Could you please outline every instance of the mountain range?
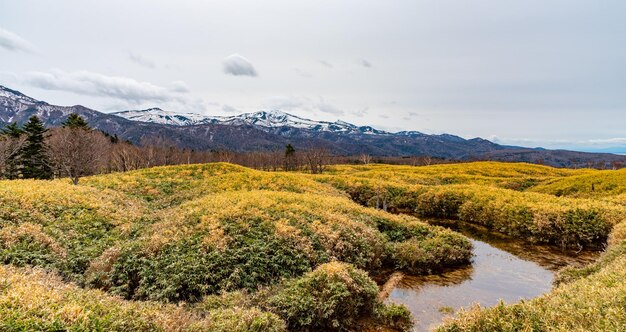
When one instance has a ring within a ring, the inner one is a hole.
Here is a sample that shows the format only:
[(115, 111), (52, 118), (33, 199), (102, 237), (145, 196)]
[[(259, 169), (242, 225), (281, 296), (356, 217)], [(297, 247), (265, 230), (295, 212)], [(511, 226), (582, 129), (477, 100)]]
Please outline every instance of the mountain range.
[(12, 122), (23, 123), (32, 115), (37, 115), (48, 127), (57, 126), (73, 113), (81, 115), (95, 128), (135, 143), (157, 136), (166, 138), (182, 148), (205, 150), (257, 151), (284, 149), (286, 144), (292, 144), (297, 149), (323, 145), (336, 155), (355, 155), (365, 153), (376, 156), (406, 156), (425, 155), (433, 157), (461, 160), (487, 160), (539, 162), (554, 166), (580, 166), (592, 163), (609, 165), (614, 162), (626, 162), (626, 157), (605, 153), (589, 153), (560, 150), (550, 150), (500, 145), (481, 138), (466, 139), (451, 134), (431, 135), (415, 131), (388, 132), (368, 126), (358, 126), (342, 121), (331, 122), (310, 120), (277, 110), (253, 112), (232, 116), (207, 116), (196, 114), (170, 113), (158, 108), (104, 113), (82, 106), (59, 106), (35, 99), (15, 90), (0, 86), (0, 128)]

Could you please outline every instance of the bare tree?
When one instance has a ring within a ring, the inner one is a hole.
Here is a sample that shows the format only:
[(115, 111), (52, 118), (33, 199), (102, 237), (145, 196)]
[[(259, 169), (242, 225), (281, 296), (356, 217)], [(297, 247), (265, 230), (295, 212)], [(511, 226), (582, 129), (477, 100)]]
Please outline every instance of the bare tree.
[(17, 155), (24, 145), (26, 140), (26, 136), (22, 135), (18, 137), (12, 137), (8, 135), (2, 135), (0, 138), (0, 177), (10, 176), (11, 170), (11, 160)]
[(371, 155), (363, 153), (364, 154), (359, 155), (359, 161), (364, 164), (366, 164), (366, 165), (370, 163), (372, 158)]
[(304, 156), (307, 163), (312, 174), (321, 174), (330, 162), (330, 154), (328, 149), (324, 147), (313, 147), (315, 148), (310, 148), (304, 151)]
[(109, 167), (111, 171), (119, 171), (124, 172), (138, 169), (144, 167), (144, 161), (141, 152), (139, 148), (133, 145), (126, 142), (114, 144), (111, 147), (109, 159)]
[(221, 151), (216, 152), (216, 156), (218, 161), (221, 162), (231, 163), (235, 157), (235, 155), (233, 152), (225, 150), (221, 150)]
[(47, 140), (47, 144), (49, 148), (49, 156), (57, 176), (69, 176), (75, 186), (81, 177), (98, 173), (105, 167), (111, 142), (106, 136), (99, 132), (81, 128), (55, 128), (50, 131), (50, 135)]

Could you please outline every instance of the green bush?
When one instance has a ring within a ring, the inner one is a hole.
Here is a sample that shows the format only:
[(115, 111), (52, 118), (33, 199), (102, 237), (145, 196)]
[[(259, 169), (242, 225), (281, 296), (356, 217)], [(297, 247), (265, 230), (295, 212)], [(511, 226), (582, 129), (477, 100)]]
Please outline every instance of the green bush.
[(391, 244), (391, 259), (396, 268), (416, 273), (432, 273), (443, 268), (468, 263), (472, 255), (472, 245), (468, 240), (450, 231), (443, 231), (439, 236), (425, 239), (420, 241), (412, 239), (405, 241)]
[(392, 304), (385, 305), (383, 304), (377, 304), (374, 309), (374, 317), (379, 325), (399, 331), (410, 331), (414, 323), (411, 313), (404, 305)]
[(272, 297), (268, 301), (270, 308), (287, 322), (289, 328), (295, 330), (345, 330), (354, 326), (357, 320), (371, 313), (375, 305), (378, 288), (375, 282), (371, 280), (365, 272), (345, 263), (331, 262), (318, 267), (313, 271), (296, 280), (290, 281)]
[(222, 250), (203, 248), (201, 242), (196, 239), (189, 239), (164, 247), (154, 256), (144, 253), (139, 246), (128, 247), (113, 264), (110, 274), (110, 291), (129, 299), (145, 299), (174, 302), (179, 301), (197, 301), (207, 294), (214, 294), (222, 290), (233, 290), (243, 288), (254, 290), (259, 286), (272, 283), (283, 278), (293, 278), (311, 270), (310, 263), (303, 253), (284, 243), (280, 238), (270, 237), (260, 232), (253, 232), (234, 239), (234, 245)]
[(212, 324), (205, 330), (212, 332), (282, 332), (286, 331), (286, 327), (285, 322), (276, 315), (272, 313), (262, 311), (256, 308), (245, 309), (237, 308), (219, 309), (211, 311), (207, 315)]

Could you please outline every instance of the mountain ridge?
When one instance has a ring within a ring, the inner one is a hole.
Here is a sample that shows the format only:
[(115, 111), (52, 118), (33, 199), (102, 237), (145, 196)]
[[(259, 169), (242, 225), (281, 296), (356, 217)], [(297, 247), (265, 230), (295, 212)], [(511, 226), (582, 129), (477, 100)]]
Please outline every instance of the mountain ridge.
[[(0, 128), (12, 122), (25, 123), (31, 115), (38, 115), (47, 127), (59, 126), (72, 112), (80, 115), (95, 128), (137, 144), (158, 137), (163, 137), (180, 147), (197, 150), (266, 151), (282, 150), (288, 143), (299, 149), (315, 147), (326, 147), (334, 155), (348, 155), (369, 154), (375, 156), (427, 156), (459, 160), (492, 160), (543, 163), (553, 166), (582, 166), (601, 163), (606, 167), (615, 162), (626, 163), (626, 157), (603, 153), (589, 153), (561, 150), (549, 150), (500, 145), (479, 137), (468, 139), (449, 134), (431, 135), (415, 131), (386, 132), (369, 126), (358, 126), (339, 120), (334, 122), (309, 120), (280, 111), (261, 111), (234, 116), (210, 117), (199, 115), (190, 121), (202, 122), (188, 125), (179, 125), (189, 120), (189, 116), (167, 112), (157, 108), (147, 109), (151, 112), (125, 111), (113, 113), (104, 113), (80, 105), (68, 106), (56, 106), (0, 85)], [(138, 121), (138, 116), (145, 115), (159, 116), (147, 122)], [(173, 124), (155, 123), (154, 119), (161, 121), (179, 121), (177, 125)]]
[(255, 112), (243, 113), (238, 115), (228, 116), (216, 116), (202, 115), (195, 113), (177, 113), (165, 111), (159, 108), (150, 108), (142, 110), (130, 110), (110, 113), (130, 120), (144, 122), (183, 126), (203, 124), (253, 125), (267, 128), (286, 127), (290, 127), (315, 131), (320, 131), (385, 135), (395, 134), (385, 131), (376, 129), (370, 126), (357, 126), (342, 120), (338, 120), (333, 122), (312, 120), (278, 110), (263, 110)]

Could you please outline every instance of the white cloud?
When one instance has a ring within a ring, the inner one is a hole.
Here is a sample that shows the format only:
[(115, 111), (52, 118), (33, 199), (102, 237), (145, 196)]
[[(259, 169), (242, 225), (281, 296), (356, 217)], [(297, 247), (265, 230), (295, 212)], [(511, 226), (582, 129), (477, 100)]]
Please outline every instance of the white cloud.
[(44, 89), (53, 90), (67, 91), (79, 94), (120, 99), (131, 103), (138, 104), (145, 102), (155, 102), (178, 101), (183, 102), (185, 99), (179, 94), (187, 89), (183, 82), (177, 81), (172, 83), (173, 88), (167, 88), (155, 85), (151, 83), (139, 81), (128, 77), (112, 76), (86, 71), (66, 72), (58, 69), (54, 69), (49, 72), (27, 72), (24, 78), (25, 83)]
[(308, 105), (310, 104), (310, 100), (306, 97), (288, 96), (274, 96), (264, 100), (263, 107), (274, 110), (292, 111), (290, 110), (303, 109), (309, 111)]
[(293, 68), (293, 71), (299, 76), (305, 78), (310, 78), (313, 76), (310, 73), (302, 69), (298, 68)]
[(242, 56), (238, 54), (232, 54), (224, 59), (223, 64), (223, 70), (225, 74), (236, 76), (247, 76), (254, 77), (258, 76), (257, 71), (249, 60)]
[(135, 63), (142, 66), (147, 68), (154, 69), (156, 68), (156, 62), (151, 59), (145, 57), (139, 54), (134, 53), (130, 52), (129, 55), (129, 59)]
[(486, 138), (494, 143), (503, 144), (525, 146), (540, 146), (552, 148), (564, 148), (568, 149), (587, 148), (612, 147), (618, 147), (626, 144), (626, 138), (619, 137), (599, 139), (551, 139), (529, 138), (502, 138), (496, 135), (491, 135)]
[(486, 139), (492, 142), (496, 143), (500, 142), (500, 138), (496, 135), (491, 135)]
[(342, 115), (346, 113), (334, 104), (327, 102), (324, 98), (320, 97), (317, 100), (302, 96), (275, 96), (267, 99), (263, 104), (264, 107), (269, 109), (287, 111), (301, 111), (309, 113), (319, 112), (337, 115)]
[(595, 139), (589, 140), (589, 143), (594, 144), (626, 144), (626, 138), (618, 137), (614, 138), (602, 139)]
[(35, 52), (35, 47), (31, 43), (19, 36), (7, 30), (0, 28), (0, 47), (4, 48), (11, 51), (22, 51), (26, 52), (31, 53)]

